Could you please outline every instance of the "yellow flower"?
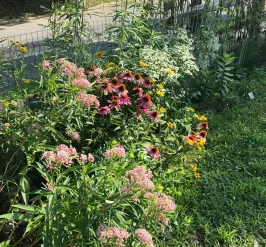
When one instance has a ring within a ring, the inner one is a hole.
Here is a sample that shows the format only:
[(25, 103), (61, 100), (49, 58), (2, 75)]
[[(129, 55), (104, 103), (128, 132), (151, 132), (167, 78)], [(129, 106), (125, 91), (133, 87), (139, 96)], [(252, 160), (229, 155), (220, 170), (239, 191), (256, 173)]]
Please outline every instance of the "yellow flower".
[(158, 95), (161, 97), (165, 96), (165, 92), (157, 90), (159, 91), (156, 92), (157, 94)]
[(192, 164), (190, 164), (191, 169), (195, 172), (196, 172), (198, 168), (197, 167), (196, 165)]
[[(16, 45), (20, 45), (22, 43), (18, 41), (17, 41), (13, 43)], [(12, 42), (11, 40), (10, 42)]]
[(188, 139), (187, 138), (186, 143), (192, 146), (194, 144), (193, 140)]
[(27, 84), (31, 83), (30, 82), (30, 80), (26, 79), (22, 79), (23, 82)]
[(97, 52), (95, 55), (97, 58), (102, 58), (103, 57), (105, 53), (102, 51)]
[(163, 89), (164, 87), (162, 83), (161, 83), (156, 86), (160, 89)]
[(188, 110), (191, 112), (195, 112), (195, 109), (190, 107)]
[(196, 145), (199, 146), (204, 146), (205, 142), (203, 139), (197, 139)]
[(3, 103), (5, 104), (3, 105), (7, 106), (11, 103), (7, 101)]
[(139, 65), (142, 67), (147, 67), (148, 65), (148, 64), (142, 61), (139, 61)]
[(168, 76), (170, 76), (174, 74), (174, 73), (169, 67), (166, 72), (167, 72)]
[(171, 128), (174, 127), (174, 124), (170, 122), (167, 122), (167, 126)]
[(20, 48), (21, 51), (25, 53), (27, 53), (27, 51), (28, 51), (26, 46), (21, 45)]
[(163, 113), (166, 112), (166, 109), (162, 107), (161, 107), (159, 111), (161, 112), (159, 113)]
[(197, 180), (198, 179), (202, 176), (199, 175), (201, 174), (196, 172), (195, 171), (194, 176)]
[(105, 68), (115, 67), (114, 66), (116, 65), (114, 64), (116, 63), (110, 62), (105, 64)]
[(202, 121), (207, 121), (207, 118), (203, 115), (199, 117), (199, 120)]
[(116, 64), (115, 68), (119, 74), (119, 72), (122, 72), (122, 69), (117, 65)]

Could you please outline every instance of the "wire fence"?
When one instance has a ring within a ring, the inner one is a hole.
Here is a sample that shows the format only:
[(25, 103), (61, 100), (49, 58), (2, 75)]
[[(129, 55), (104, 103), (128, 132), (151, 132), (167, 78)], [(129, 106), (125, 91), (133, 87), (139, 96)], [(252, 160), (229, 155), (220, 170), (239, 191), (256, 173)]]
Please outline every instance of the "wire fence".
[[(55, 48), (63, 53), (67, 49), (69, 54), (71, 51), (71, 47), (65, 47), (61, 44), (53, 42), (51, 29), (45, 29), (40, 31), (22, 34), (23, 35), (14, 35), (2, 38), (1, 37), (0, 50), (0, 91), (2, 91), (14, 88), (16, 85), (15, 75), (16, 69), (23, 65), (20, 62), (20, 54), (19, 49), (20, 45), (27, 47), (27, 52), (23, 57), (23, 63), (25, 66), (25, 78), (31, 80), (37, 78), (37, 66), (41, 61), (43, 56), (51, 50), (51, 48)], [(110, 20), (105, 20), (103, 21), (91, 21), (87, 24), (86, 33), (88, 35), (84, 37), (84, 42), (92, 53), (101, 50), (107, 51), (113, 43), (108, 42), (106, 38), (107, 34), (107, 27), (114, 23)], [(14, 45), (17, 41), (18, 46)]]

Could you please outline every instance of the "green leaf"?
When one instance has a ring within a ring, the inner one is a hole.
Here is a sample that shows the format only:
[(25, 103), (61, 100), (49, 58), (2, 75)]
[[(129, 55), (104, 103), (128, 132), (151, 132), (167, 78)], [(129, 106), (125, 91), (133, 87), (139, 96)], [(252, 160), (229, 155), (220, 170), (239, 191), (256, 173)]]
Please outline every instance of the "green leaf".
[(23, 220), (28, 221), (31, 217), (28, 216), (24, 214), (14, 213), (8, 213), (10, 214), (6, 214), (0, 215), (0, 219), (16, 220)]
[(43, 209), (37, 206), (28, 205), (20, 204), (13, 204), (15, 205), (10, 205), (13, 207), (22, 209), (29, 212), (32, 212), (41, 211), (39, 210), (43, 211), (44, 214), (44, 212)]
[(28, 180), (24, 177), (22, 177), (20, 181), (20, 191), (22, 195), (23, 199), (26, 205), (27, 203), (28, 205), (29, 189), (30, 188)]
[(11, 240), (8, 240), (0, 243), (0, 247), (8, 247)]

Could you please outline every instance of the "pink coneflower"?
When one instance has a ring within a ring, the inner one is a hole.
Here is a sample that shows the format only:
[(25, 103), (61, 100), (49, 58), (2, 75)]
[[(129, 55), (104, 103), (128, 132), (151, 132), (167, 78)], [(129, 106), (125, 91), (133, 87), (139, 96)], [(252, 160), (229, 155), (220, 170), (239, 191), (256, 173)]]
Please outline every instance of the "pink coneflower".
[(197, 125), (199, 129), (204, 129), (208, 130), (208, 122), (203, 122)]
[(133, 76), (131, 72), (128, 71), (126, 72), (121, 73), (119, 77), (123, 80), (126, 81), (134, 81), (135, 77)]
[(116, 108), (114, 109), (119, 110), (121, 108), (120, 103), (119, 97), (117, 96), (112, 96), (111, 100), (107, 100), (107, 101), (110, 105), (109, 106), (111, 109)]
[(137, 99), (139, 100), (142, 102), (142, 106), (143, 104), (146, 108), (150, 108), (152, 105), (151, 96), (148, 94), (143, 95), (141, 98)]
[(113, 92), (113, 88), (112, 85), (107, 81), (109, 80), (104, 80), (100, 83), (104, 85), (101, 86), (101, 89), (104, 94), (104, 95), (108, 95), (109, 93)]
[(143, 85), (144, 80), (143, 79), (140, 73), (139, 73), (135, 74), (134, 78), (135, 76), (135, 81), (134, 82), (140, 86)]
[(119, 98), (121, 104), (127, 105), (131, 105), (131, 103), (130, 99), (127, 94), (128, 93), (122, 93), (120, 97)]
[(120, 84), (117, 88), (116, 86), (116, 91), (119, 96), (122, 96), (120, 95), (124, 93), (128, 93), (128, 91), (126, 89), (126, 88), (125, 84)]
[(145, 150), (147, 150), (150, 156), (156, 159), (158, 159), (160, 156), (159, 150), (157, 146), (150, 146)]
[(152, 80), (148, 78), (144, 78), (143, 85), (144, 87), (149, 89), (154, 85), (154, 81), (152, 81)]
[(123, 81), (117, 77), (113, 77), (110, 81), (109, 79), (109, 82), (114, 88), (120, 85), (120, 83), (121, 85)]
[(145, 105), (141, 104), (139, 105), (137, 105), (137, 109), (139, 112), (146, 113), (149, 111), (149, 107), (148, 109)]
[(141, 97), (143, 95), (143, 91), (142, 88), (138, 87), (134, 87), (136, 88), (133, 88), (133, 90), (137, 95)]
[(106, 115), (110, 113), (110, 108), (108, 106), (105, 106), (98, 108), (98, 113), (102, 115)]
[(73, 82), (75, 86), (89, 89), (93, 86), (91, 84), (87, 79), (83, 78), (78, 78), (73, 81), (75, 82)]
[(159, 120), (159, 115), (158, 111), (154, 110), (155, 111), (150, 111), (146, 114), (151, 118), (151, 120), (155, 122)]
[(88, 155), (88, 161), (93, 163), (95, 161), (94, 157), (90, 152)]

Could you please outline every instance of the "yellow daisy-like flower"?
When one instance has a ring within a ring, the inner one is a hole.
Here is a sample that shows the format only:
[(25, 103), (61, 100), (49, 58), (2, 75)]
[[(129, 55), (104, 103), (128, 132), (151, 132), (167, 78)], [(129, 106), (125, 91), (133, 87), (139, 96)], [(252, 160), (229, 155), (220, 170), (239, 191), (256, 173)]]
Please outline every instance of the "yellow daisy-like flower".
[(191, 112), (195, 112), (195, 109), (190, 107), (188, 110)]
[(174, 127), (174, 123), (168, 122), (167, 121), (167, 126), (171, 128)]
[(156, 92), (157, 94), (158, 95), (161, 97), (165, 96), (165, 92), (157, 90), (159, 91)]
[(199, 175), (201, 174), (196, 172), (195, 171), (194, 176), (197, 180), (198, 179), (202, 176)]
[(191, 169), (195, 172), (196, 172), (198, 168), (197, 167), (196, 165), (192, 164), (190, 164)]
[[(21, 42), (17, 41), (13, 43), (16, 45), (21, 45)], [(11, 40), (10, 42), (12, 42)]]
[(105, 53), (102, 51), (100, 51), (95, 54), (96, 58), (102, 58), (103, 57)]
[(148, 65), (148, 64), (142, 61), (139, 61), (139, 65), (142, 67), (147, 67)]
[(199, 117), (199, 120), (202, 121), (207, 121), (207, 118), (203, 115)]
[(170, 76), (174, 74), (174, 73), (169, 67), (166, 71), (169, 77)]
[(3, 105), (7, 106), (11, 103), (7, 101), (3, 103), (5, 104)]
[(162, 83), (161, 83), (157, 85), (158, 88), (162, 90), (164, 87)]
[(30, 82), (30, 80), (26, 79), (22, 79), (24, 83), (29, 84)]
[(26, 46), (21, 45), (20, 48), (21, 51), (25, 53), (27, 53), (28, 50)]
[(186, 139), (186, 143), (192, 146), (193, 144), (194, 146), (194, 144), (193, 140), (188, 139), (187, 141)]
[(159, 109), (160, 113), (162, 113), (166, 112), (166, 109), (162, 107)]

